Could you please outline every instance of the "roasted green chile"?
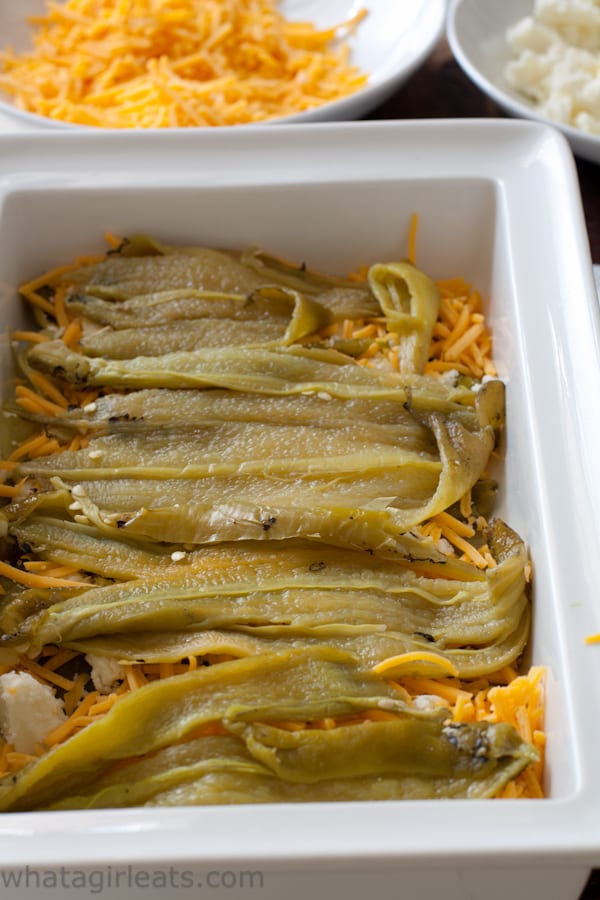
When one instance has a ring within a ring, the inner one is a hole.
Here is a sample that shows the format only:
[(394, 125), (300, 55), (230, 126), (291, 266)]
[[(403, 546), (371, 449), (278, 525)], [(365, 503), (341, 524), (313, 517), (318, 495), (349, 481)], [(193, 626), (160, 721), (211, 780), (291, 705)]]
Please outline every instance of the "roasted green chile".
[[(407, 261), (376, 263), (363, 281), (329, 276), (251, 248), (243, 252), (168, 245), (136, 235), (98, 264), (81, 266), (61, 276), (67, 315), (76, 316), (82, 330), (78, 344), (65, 345), (62, 328), (36, 309), (44, 339), (19, 355), (20, 377), (32, 386), (50, 383), (70, 401), (39, 411), (10, 410), (66, 447), (77, 435), (79, 448), (11, 460), (11, 478), (22, 485), (0, 510), (0, 528), (15, 556), (79, 570), (71, 585), (30, 587), (9, 583), (0, 605), (0, 664), (17, 666), (22, 654), (43, 660), (50, 648), (78, 651), (77, 665), (84, 668), (95, 659), (123, 667), (197, 661), (198, 669), (152, 681), (124, 696), (101, 717), (0, 782), (0, 811), (161, 805), (492, 797), (539, 756), (509, 725), (452, 723), (447, 709), (424, 697), (416, 704), (374, 667), (393, 657), (412, 654), (402, 673), (420, 675), (419, 655), (427, 655), (461, 679), (479, 679), (518, 662), (527, 644), (531, 618), (525, 545), (499, 518), (473, 529), (473, 547), (487, 542), (498, 565), (484, 572), (420, 530), (423, 522), (450, 508), (462, 520), (461, 501), (471, 491), (473, 522), (492, 511), (495, 489), (486, 472), (504, 420), (504, 386), (496, 379), (480, 384), (454, 371), (438, 379), (424, 374), (439, 307), (435, 282)], [(391, 332), (398, 337), (398, 372), (356, 365), (372, 338), (343, 336), (337, 322), (376, 316), (382, 350)]]
[[(243, 776), (275, 777), (283, 799), (289, 783), (309, 788), (297, 796), (315, 799), (309, 785), (321, 784), (334, 789), (339, 785), (355, 784), (354, 799), (367, 799), (374, 780), (392, 776), (390, 796), (409, 794), (416, 781), (423, 796), (438, 797), (438, 784), (445, 782), (474, 796), (489, 796), (538, 756), (510, 726), (481, 723), (473, 726), (446, 724), (444, 713), (408, 708), (389, 685), (374, 676), (360, 675), (342, 654), (324, 649), (320, 651), (267, 654), (205, 668), (148, 685), (123, 699), (108, 714), (0, 784), (0, 809), (14, 811), (30, 809), (140, 804), (155, 799), (158, 792), (194, 785), (209, 772), (228, 775), (230, 786), (246, 794), (243, 803), (260, 801)], [(382, 709), (397, 713), (398, 719), (291, 733), (275, 726), (288, 719), (308, 723), (321, 717)], [(182, 743), (194, 729), (211, 722), (220, 722), (240, 740), (201, 738), (193, 747)], [(129, 767), (112, 769), (115, 762), (129, 761)]]

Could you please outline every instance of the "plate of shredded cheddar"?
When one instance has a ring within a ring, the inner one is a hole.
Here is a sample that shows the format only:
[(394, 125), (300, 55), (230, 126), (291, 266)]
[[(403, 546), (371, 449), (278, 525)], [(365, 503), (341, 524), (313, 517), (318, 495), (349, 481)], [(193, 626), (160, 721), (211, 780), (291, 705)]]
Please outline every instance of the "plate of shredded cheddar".
[(390, 3), (385, 0), (337, 0), (324, 4), (309, 0), (92, 0), (7, 0), (0, 9), (0, 110), (10, 127), (96, 127), (113, 129), (214, 127), (278, 122), (356, 119), (388, 98), (428, 56), (444, 26), (445, 0), (420, 0), (410, 3)]

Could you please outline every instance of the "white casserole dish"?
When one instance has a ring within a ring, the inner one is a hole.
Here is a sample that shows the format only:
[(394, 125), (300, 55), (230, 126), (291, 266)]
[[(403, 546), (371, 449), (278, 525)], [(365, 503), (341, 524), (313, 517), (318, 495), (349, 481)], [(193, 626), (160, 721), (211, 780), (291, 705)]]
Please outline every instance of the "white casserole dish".
[[(6, 329), (23, 323), (15, 285), (71, 257), (104, 248), (103, 233), (149, 232), (163, 240), (233, 247), (254, 244), (320, 268), (343, 272), (360, 264), (405, 255), (411, 213), (418, 212), (417, 264), (434, 277), (466, 276), (482, 290), (495, 340), (495, 361), (508, 386), (506, 455), (501, 463), (502, 492), (498, 512), (528, 541), (535, 566), (534, 625), (528, 662), (548, 666), (547, 799), (326, 804), (3, 814), (0, 818), (0, 874), (22, 867), (21, 897), (34, 897), (46, 873), (47, 897), (64, 897), (59, 872), (103, 873), (103, 897), (136, 896), (135, 870), (164, 876), (143, 879), (145, 897), (184, 896), (193, 890), (164, 885), (170, 871), (192, 873), (215, 897), (256, 896), (270, 900), (316, 896), (364, 897), (365, 891), (422, 900), (501, 900), (508, 896), (576, 900), (592, 866), (600, 861), (600, 770), (596, 761), (600, 732), (600, 647), (584, 645), (585, 636), (600, 630), (596, 585), (600, 579), (600, 427), (594, 404), (600, 393), (600, 323), (592, 270), (573, 159), (565, 140), (551, 128), (527, 122), (465, 120), (312, 125), (182, 134), (59, 133), (0, 136), (0, 304), (3, 391), (11, 390), (10, 346)], [(263, 874), (242, 884), (242, 871)]]

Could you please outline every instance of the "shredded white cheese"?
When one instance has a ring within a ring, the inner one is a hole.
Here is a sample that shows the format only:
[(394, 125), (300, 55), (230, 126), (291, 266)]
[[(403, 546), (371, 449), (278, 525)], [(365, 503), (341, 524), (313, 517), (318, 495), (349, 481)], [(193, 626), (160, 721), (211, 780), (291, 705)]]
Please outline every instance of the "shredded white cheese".
[(126, 675), (124, 668), (114, 659), (110, 657), (97, 654), (90, 653), (85, 656), (86, 662), (91, 666), (91, 678), (95, 688), (99, 693), (104, 694), (110, 693), (117, 685), (117, 684), (125, 679)]
[(514, 57), (505, 67), (504, 76), (509, 85), (533, 101), (538, 112), (559, 123), (572, 126), (588, 133), (600, 134), (600, 0), (536, 0), (531, 14), (518, 22), (507, 31), (506, 38)]

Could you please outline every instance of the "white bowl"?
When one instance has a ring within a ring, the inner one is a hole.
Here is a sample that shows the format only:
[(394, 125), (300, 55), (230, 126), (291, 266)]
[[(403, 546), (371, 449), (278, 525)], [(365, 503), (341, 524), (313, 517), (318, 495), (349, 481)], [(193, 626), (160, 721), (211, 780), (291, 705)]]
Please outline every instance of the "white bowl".
[[(175, 874), (211, 884), (210, 897), (258, 896), (262, 899), (383, 896), (440, 900), (503, 900), (507, 897), (575, 900), (600, 853), (600, 690), (600, 646), (585, 645), (585, 636), (600, 631), (600, 471), (600, 420), (593, 405), (600, 394), (600, 316), (572, 154), (556, 130), (512, 119), (328, 124), (188, 133), (47, 132), (41, 154), (39, 135), (0, 135), (0, 382), (9, 392), (12, 366), (8, 328), (24, 325), (16, 285), (53, 265), (104, 247), (103, 233), (149, 232), (166, 241), (239, 247), (254, 243), (317, 267), (344, 272), (355, 265), (405, 255), (411, 214), (418, 211), (417, 263), (434, 277), (466, 276), (480, 288), (493, 332), (498, 370), (507, 383), (507, 437), (499, 512), (529, 543), (534, 563), (534, 620), (529, 661), (548, 667), (546, 800), (467, 800), (142, 809), (4, 814), (0, 816), (0, 885), (4, 870), (20, 867), (23, 899), (38, 897), (36, 883), (60, 885), (61, 869), (81, 873), (89, 889), (103, 881), (103, 897), (124, 900), (144, 881), (147, 897), (166, 898), (185, 892), (147, 887)], [(232, 890), (246, 872), (246, 890)]]
[(521, 19), (532, 12), (534, 0), (450, 0), (447, 25), (447, 34), (449, 43), (456, 60), (468, 76), (505, 111), (513, 116), (524, 117), (548, 124), (560, 130), (568, 140), (574, 153), (583, 158), (600, 164), (600, 137), (561, 123), (555, 122), (540, 113), (532, 102), (516, 91), (505, 81), (503, 72), (512, 55), (505, 38), (507, 29)]
[[(271, 121), (272, 123), (347, 120), (358, 118), (382, 103), (401, 86), (428, 56), (443, 32), (447, 0), (413, 0), (409, 3), (385, 0), (330, 0), (326, 4), (317, 0), (280, 0), (279, 9), (289, 20), (310, 21), (324, 29), (348, 19), (364, 6), (368, 8), (368, 14), (348, 41), (351, 48), (351, 61), (369, 76), (367, 85), (353, 95), (298, 114)], [(31, 30), (26, 20), (29, 15), (45, 13), (47, 0), (3, 0), (0, 4), (0, 50), (9, 45), (17, 52), (30, 47)], [(0, 128), (11, 130), (29, 128), (63, 128), (79, 130), (87, 126), (73, 125), (23, 111), (16, 108), (8, 97), (0, 92)]]

